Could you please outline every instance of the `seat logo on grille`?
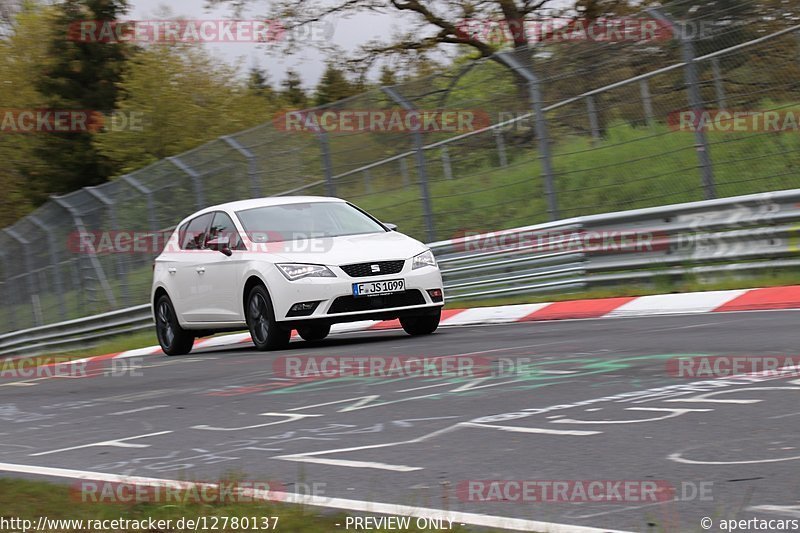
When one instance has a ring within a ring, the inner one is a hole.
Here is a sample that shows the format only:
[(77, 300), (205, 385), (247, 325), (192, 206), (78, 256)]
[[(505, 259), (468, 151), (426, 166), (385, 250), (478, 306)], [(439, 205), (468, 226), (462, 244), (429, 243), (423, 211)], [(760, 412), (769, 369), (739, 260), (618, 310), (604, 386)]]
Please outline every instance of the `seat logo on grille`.
[(380, 265), (376, 264), (371, 264), (373, 265), (370, 265), (371, 270), (373, 273), (377, 273), (380, 272)]

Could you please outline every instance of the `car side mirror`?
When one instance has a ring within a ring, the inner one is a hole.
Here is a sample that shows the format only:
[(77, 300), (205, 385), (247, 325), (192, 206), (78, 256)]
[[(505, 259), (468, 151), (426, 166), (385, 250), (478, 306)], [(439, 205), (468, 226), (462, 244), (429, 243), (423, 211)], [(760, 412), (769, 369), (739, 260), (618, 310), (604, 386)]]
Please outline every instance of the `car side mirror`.
[(229, 237), (218, 237), (218, 238), (207, 241), (207, 246), (209, 249), (216, 250), (222, 253), (228, 257), (232, 255), (232, 251), (229, 246)]
[(383, 223), (384, 226), (391, 231), (396, 231), (397, 229), (397, 225), (392, 223)]

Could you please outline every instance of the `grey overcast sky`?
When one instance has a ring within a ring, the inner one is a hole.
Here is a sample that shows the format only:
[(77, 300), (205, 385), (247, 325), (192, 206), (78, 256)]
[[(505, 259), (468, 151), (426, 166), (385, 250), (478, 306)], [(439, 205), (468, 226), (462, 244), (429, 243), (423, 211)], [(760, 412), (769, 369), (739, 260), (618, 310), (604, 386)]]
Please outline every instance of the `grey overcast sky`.
[[(292, 55), (283, 57), (266, 49), (266, 45), (259, 45), (252, 43), (211, 43), (203, 44), (211, 53), (232, 63), (241, 60), (244, 69), (257, 64), (269, 72), (271, 83), (276, 87), (282, 79), (287, 69), (293, 68), (299, 72), (306, 88), (314, 88), (324, 69), (325, 57), (311, 45)], [(364, 14), (333, 21), (333, 43), (350, 51), (370, 39), (389, 36), (398, 25), (398, 16)], [(178, 0), (167, 3), (162, 0), (130, 0), (131, 10), (126, 18), (134, 20), (156, 18), (161, 11), (168, 9), (173, 16), (191, 19), (220, 19), (232, 17), (230, 8), (225, 6), (210, 10), (205, 9), (203, 0)], [(249, 12), (241, 17), (245, 19), (265, 15), (268, 7), (267, 3), (262, 1), (254, 1)]]

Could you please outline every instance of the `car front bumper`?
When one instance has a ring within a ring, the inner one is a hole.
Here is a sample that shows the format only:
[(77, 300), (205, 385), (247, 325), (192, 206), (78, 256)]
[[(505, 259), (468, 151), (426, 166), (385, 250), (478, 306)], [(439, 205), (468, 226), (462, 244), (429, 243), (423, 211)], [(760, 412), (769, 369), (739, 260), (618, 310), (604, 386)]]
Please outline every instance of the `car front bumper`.
[[(428, 266), (412, 270), (409, 260), (399, 273), (376, 276), (350, 277), (338, 267), (330, 267), (337, 277), (312, 277), (291, 281), (273, 276), (269, 287), (277, 322), (292, 323), (311, 321), (334, 323), (376, 318), (396, 318), (404, 315), (434, 312), (444, 305), (444, 299), (436, 302), (430, 295), (429, 290), (443, 289), (441, 274), (437, 267)], [(353, 297), (353, 284), (392, 280), (403, 279), (405, 283), (405, 292), (379, 296)], [(310, 314), (300, 315), (291, 310), (294, 305), (303, 302), (317, 302), (316, 306)]]

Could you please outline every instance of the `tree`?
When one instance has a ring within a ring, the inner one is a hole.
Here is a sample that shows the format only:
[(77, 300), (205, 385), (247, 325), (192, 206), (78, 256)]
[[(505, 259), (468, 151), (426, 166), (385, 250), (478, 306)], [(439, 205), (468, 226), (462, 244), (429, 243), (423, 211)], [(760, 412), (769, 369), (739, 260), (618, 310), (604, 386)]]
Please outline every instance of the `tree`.
[(316, 89), (315, 100), (315, 104), (319, 106), (327, 104), (357, 94), (358, 90), (347, 78), (342, 70), (339, 69), (329, 62)]
[(269, 82), (268, 74), (263, 70), (257, 67), (251, 67), (248, 74), (247, 85), (250, 92), (255, 95), (266, 99), (269, 103), (274, 103), (275, 97), (275, 92)]
[[(81, 42), (67, 38), (71, 25), (83, 20), (115, 20), (126, 11), (126, 0), (66, 0), (55, 7), (55, 15), (46, 29), (47, 55), (35, 68), (34, 85), (48, 108), (59, 110), (86, 110), (103, 113), (113, 111), (117, 96), (117, 84), (121, 78), (130, 49), (125, 43)], [(93, 134), (89, 130), (65, 133), (53, 133), (38, 136), (34, 151), (39, 164), (24, 170), (29, 180), (29, 193), (34, 203), (42, 203), (51, 194), (68, 192), (84, 186), (103, 183), (114, 174), (114, 166), (96, 151), (92, 143)]]
[(381, 68), (379, 80), (381, 86), (390, 86), (394, 85), (398, 82), (396, 72), (387, 65), (383, 65)]
[[(24, 109), (44, 107), (45, 103), (36, 90), (30, 73), (32, 64), (40, 64), (47, 53), (47, 45), (41, 38), (41, 28), (46, 26), (52, 15), (52, 10), (30, 5), (8, 20), (13, 31), (5, 38), (0, 38), (0, 104), (4, 109)], [(28, 212), (32, 206), (27, 193), (29, 188), (25, 177), (20, 169), (26, 164), (31, 170), (36, 167), (38, 161), (33, 153), (35, 136), (27, 134), (0, 133), (0, 159), (3, 163), (0, 167), (0, 188), (4, 192), (0, 196), (0, 226), (8, 225)]]
[(286, 78), (282, 81), (281, 85), (283, 88), (281, 95), (286, 104), (295, 108), (306, 108), (308, 103), (308, 98), (302, 87), (302, 81), (298, 73), (292, 69), (286, 71)]
[(140, 51), (131, 59), (129, 67), (119, 85), (122, 95), (118, 103), (118, 115), (127, 119), (127, 127), (96, 134), (95, 148), (123, 172), (131, 171), (168, 156), (175, 155), (221, 136), (252, 127), (267, 121), (275, 110), (276, 104), (265, 100), (263, 94), (254, 93), (252, 84), (245, 81), (231, 82), (237, 78), (236, 68), (216, 60), (202, 49), (191, 45), (177, 45), (159, 44)]

